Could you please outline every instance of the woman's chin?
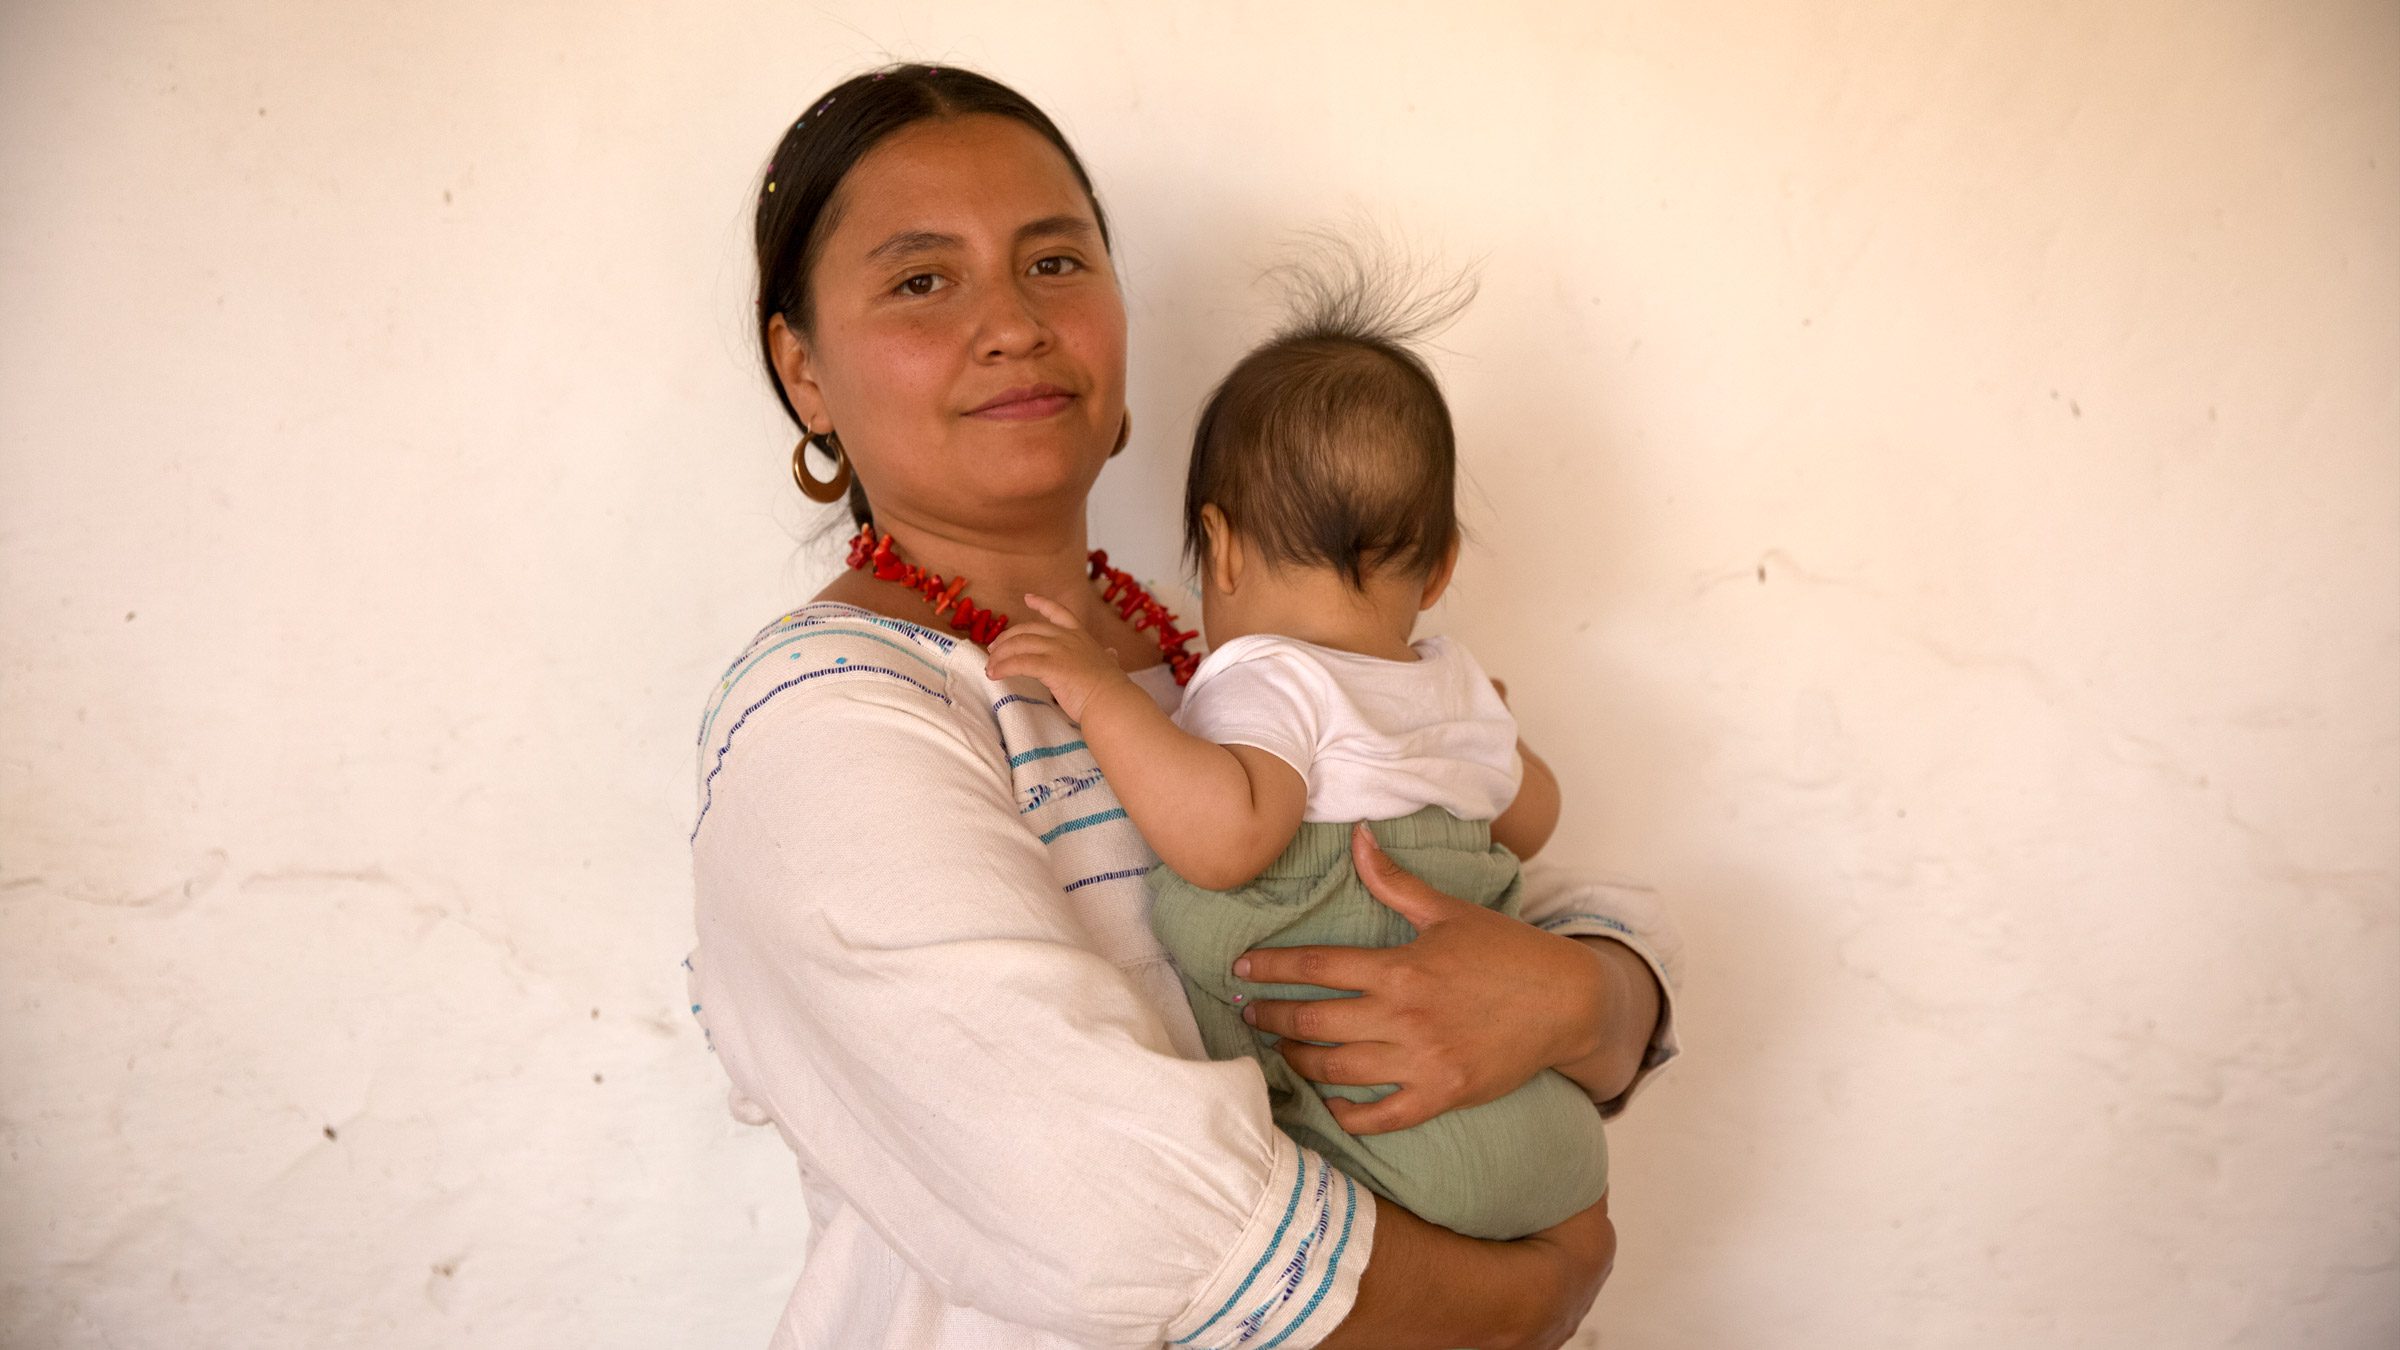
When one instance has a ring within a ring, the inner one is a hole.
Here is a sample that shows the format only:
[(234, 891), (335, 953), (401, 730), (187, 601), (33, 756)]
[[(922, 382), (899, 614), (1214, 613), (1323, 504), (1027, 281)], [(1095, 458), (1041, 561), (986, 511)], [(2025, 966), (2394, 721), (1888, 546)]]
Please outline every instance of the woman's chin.
[(992, 495), (1002, 499), (1049, 497), (1065, 491), (1086, 491), (1106, 460), (1105, 446), (1097, 448), (1085, 428), (1053, 425), (1047, 428), (1012, 428), (1009, 434), (981, 439), (959, 462), (973, 466), (973, 476), (987, 486)]

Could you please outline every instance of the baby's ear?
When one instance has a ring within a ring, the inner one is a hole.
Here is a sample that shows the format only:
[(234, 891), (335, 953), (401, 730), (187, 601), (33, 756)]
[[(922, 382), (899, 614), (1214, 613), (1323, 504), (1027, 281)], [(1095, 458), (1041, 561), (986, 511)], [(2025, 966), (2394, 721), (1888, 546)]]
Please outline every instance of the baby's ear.
[(1202, 505), (1201, 516), (1205, 545), (1205, 555), (1202, 560), (1202, 576), (1205, 585), (1223, 594), (1236, 592), (1244, 567), (1242, 550), (1222, 510), (1212, 503)]
[(1461, 549), (1461, 537), (1454, 534), (1439, 562), (1427, 578), (1419, 610), (1429, 609), (1438, 601), (1452, 580)]

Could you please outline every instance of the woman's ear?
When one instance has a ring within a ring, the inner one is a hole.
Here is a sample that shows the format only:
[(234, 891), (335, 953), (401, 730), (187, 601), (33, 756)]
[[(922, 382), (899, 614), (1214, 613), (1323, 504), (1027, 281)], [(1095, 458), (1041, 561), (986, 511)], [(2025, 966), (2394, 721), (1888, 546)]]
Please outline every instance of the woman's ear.
[(1438, 601), (1452, 580), (1461, 549), (1461, 537), (1454, 534), (1440, 561), (1427, 579), (1420, 604), (1420, 610), (1429, 609)]
[(769, 319), (768, 336), (774, 367), (790, 405), (812, 434), (830, 429), (821, 390), (813, 377), (813, 368), (806, 343), (780, 312)]
[(1235, 537), (1221, 509), (1212, 503), (1202, 505), (1201, 515), (1206, 551), (1203, 567), (1204, 581), (1220, 593), (1231, 594), (1237, 590), (1245, 565), (1239, 540)]

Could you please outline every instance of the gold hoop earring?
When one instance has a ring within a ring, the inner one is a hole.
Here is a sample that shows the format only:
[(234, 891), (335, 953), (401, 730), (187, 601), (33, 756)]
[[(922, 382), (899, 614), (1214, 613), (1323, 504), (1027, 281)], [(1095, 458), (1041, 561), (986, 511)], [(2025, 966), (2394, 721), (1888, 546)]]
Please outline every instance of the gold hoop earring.
[[(852, 467), (836, 434), (830, 430), (819, 435), (805, 435), (794, 450), (791, 463), (794, 481), (805, 496), (814, 501), (828, 504), (839, 501), (849, 492), (854, 477)], [(805, 455), (812, 441), (834, 461), (834, 475), (821, 481), (811, 476), (805, 463)]]
[(1129, 443), (1131, 426), (1130, 411), (1124, 414), (1119, 434), (1109, 457), (1114, 458), (1124, 450)]

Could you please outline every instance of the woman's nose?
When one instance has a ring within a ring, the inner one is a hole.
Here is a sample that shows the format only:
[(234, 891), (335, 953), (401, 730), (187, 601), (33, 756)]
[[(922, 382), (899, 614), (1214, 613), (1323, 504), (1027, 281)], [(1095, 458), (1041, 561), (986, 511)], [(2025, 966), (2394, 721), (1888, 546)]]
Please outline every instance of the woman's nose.
[(1037, 354), (1046, 349), (1050, 341), (1050, 331), (1037, 306), (1021, 285), (1011, 284), (988, 289), (986, 302), (978, 315), (977, 350), (983, 359), (999, 359)]

